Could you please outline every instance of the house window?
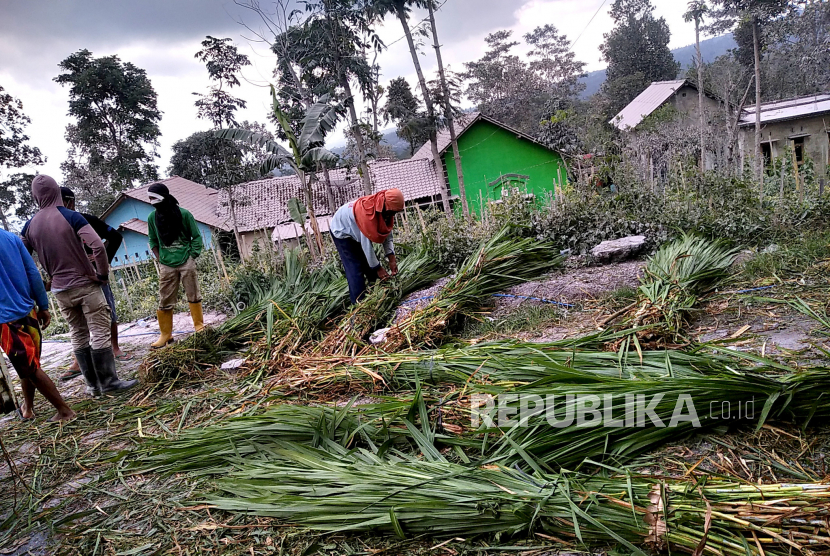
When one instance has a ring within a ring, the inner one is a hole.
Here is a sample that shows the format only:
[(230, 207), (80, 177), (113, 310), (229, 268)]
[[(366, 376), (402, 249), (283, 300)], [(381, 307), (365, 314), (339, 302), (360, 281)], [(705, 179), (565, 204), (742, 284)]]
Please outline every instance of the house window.
[(805, 137), (799, 137), (792, 140), (797, 164), (801, 165), (804, 161), (804, 153)]
[(761, 144), (761, 150), (765, 166), (771, 165), (772, 157), (772, 144), (769, 142), (765, 142)]

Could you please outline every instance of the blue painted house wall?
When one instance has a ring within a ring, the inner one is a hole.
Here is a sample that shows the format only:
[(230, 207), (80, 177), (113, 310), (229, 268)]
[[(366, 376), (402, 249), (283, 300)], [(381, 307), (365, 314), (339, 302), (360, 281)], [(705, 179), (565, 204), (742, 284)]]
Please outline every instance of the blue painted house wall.
[[(124, 241), (112, 265), (114, 267), (151, 260), (152, 259), (147, 236), (130, 230), (120, 230), (123, 236)], [(153, 209), (152, 205), (129, 197), (124, 197), (120, 202), (105, 219), (106, 223), (117, 230), (123, 223), (133, 219), (138, 219), (146, 222)], [(208, 250), (212, 245), (212, 229), (204, 223), (196, 222), (202, 235), (204, 245)], [(130, 258), (125, 260), (127, 253)]]

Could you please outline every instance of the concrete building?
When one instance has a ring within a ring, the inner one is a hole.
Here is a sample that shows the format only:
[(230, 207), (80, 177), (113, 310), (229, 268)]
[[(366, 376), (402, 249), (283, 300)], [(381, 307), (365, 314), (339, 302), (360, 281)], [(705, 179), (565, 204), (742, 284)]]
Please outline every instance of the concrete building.
[[(503, 196), (517, 189), (542, 200), (547, 195), (554, 195), (557, 187), (567, 184), (568, 170), (564, 159), (560, 153), (538, 142), (535, 138), (476, 111), (456, 120), (457, 137), (468, 205), (471, 211), (480, 213), (482, 204), (492, 201), (500, 201)], [(441, 159), (440, 170), (445, 172), (451, 197), (456, 202), (460, 197), (458, 177), (449, 131), (445, 130), (438, 134), (438, 148)], [(433, 158), (431, 145), (428, 141), (413, 155), (413, 160), (426, 160), (432, 163)]]
[[(691, 124), (697, 125), (699, 121), (699, 97), (697, 85), (686, 79), (672, 81), (654, 82), (632, 101), (616, 116), (609, 123), (622, 131), (634, 131), (644, 120), (658, 109), (668, 105), (673, 106)], [(707, 123), (711, 124), (711, 116), (717, 113), (721, 103), (713, 94), (705, 91), (704, 98), (704, 111), (707, 116)]]
[[(800, 166), (809, 158), (813, 161), (817, 175), (825, 175), (830, 165), (830, 94), (820, 94), (761, 104), (761, 114), (762, 154), (767, 163), (790, 152), (788, 148), (792, 148), (792, 155)], [(754, 156), (755, 142), (755, 105), (746, 108), (740, 120), (741, 139), (740, 144), (741, 153), (745, 160), (750, 160)]]

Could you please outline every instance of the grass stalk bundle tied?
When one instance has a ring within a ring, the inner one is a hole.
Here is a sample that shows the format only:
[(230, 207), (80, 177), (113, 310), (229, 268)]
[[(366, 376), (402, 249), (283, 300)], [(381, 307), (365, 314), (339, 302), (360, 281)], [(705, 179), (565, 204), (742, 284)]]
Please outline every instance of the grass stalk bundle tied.
[(212, 498), (206, 502), (224, 510), (281, 518), (321, 532), (382, 532), (406, 538), (426, 533), (436, 537), (468, 537), (476, 535), (522, 536), (538, 533), (572, 548), (591, 549), (618, 543), (634, 554), (645, 556), (647, 549), (744, 556), (768, 556), (830, 549), (826, 518), (830, 509), (830, 486), (821, 484), (744, 485), (731, 482), (701, 481), (695, 488), (682, 481), (664, 481), (639, 476), (591, 477), (570, 473), (527, 473), (502, 466), (465, 466), (441, 460), (417, 461), (409, 457), (385, 460), (367, 451), (331, 453), (285, 442), (278, 449), (280, 462), (253, 464), (218, 481), (225, 495)]
[(387, 340), (381, 347), (384, 352), (398, 351), (402, 347), (418, 348), (424, 345), (437, 345), (448, 327), (457, 317), (469, 316), (484, 303), (488, 297), (510, 287), (543, 275), (560, 265), (563, 259), (551, 244), (541, 243), (532, 238), (520, 239), (513, 238), (510, 227), (506, 227), (484, 242), (464, 263), (458, 270), (455, 276), (427, 306), (410, 314), (405, 320), (392, 328), (387, 336)]
[(397, 276), (387, 281), (376, 283), (365, 298), (351, 308), (335, 329), (329, 332), (323, 340), (314, 350), (314, 354), (324, 354), (341, 355), (351, 354), (365, 347), (364, 339), (369, 334), (387, 323), (403, 297), (429, 285), (444, 275), (440, 262), (428, 249), (423, 248), (415, 252), (407, 254), (400, 261)]
[(677, 336), (681, 333), (686, 318), (701, 296), (713, 289), (727, 276), (738, 250), (721, 240), (709, 240), (691, 235), (683, 235), (681, 238), (663, 245), (649, 261), (645, 268), (645, 275), (639, 288), (639, 305), (631, 313), (632, 326), (652, 326), (651, 334)]

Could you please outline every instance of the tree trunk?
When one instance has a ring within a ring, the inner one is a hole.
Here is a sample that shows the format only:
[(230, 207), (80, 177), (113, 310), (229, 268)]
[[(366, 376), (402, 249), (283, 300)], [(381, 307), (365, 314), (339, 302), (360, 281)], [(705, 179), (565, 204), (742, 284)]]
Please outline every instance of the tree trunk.
[(466, 196), (460, 152), (458, 146), (457, 138), (454, 125), (454, 120), (450, 97), (450, 93), (445, 74), (437, 31), (432, 2), (428, 2), (430, 22), (434, 41), (434, 46), (439, 72), (439, 76), (444, 97), (445, 103), (444, 109), (446, 114), (453, 152), (458, 181), (459, 192), (462, 206), (462, 211), (465, 218), (469, 216), (469, 209)]
[(322, 165), (322, 169), (324, 177), (325, 186), (327, 201), (329, 212), (332, 216), (338, 208), (334, 194), (331, 182), (329, 170), (326, 165)]
[(441, 183), (441, 191), (440, 191), (443, 208), (448, 218), (452, 218), (449, 200), (449, 194), (447, 182), (443, 170), (443, 166), (438, 148), (436, 131), (435, 130), (435, 111), (421, 66), (409, 26), (403, 2), (399, 0), (396, 3), (396, 10), (398, 18), (402, 24), (421, 89), (427, 109), (427, 113), (431, 123), (430, 139), (434, 164)]
[(700, 169), (701, 173), (705, 171), (705, 127), (704, 104), (704, 92), (702, 56), (700, 46), (700, 17), (695, 17), (696, 46), (699, 107), (699, 127), (700, 149)]
[(759, 199), (763, 203), (764, 193), (763, 166), (763, 161), (761, 157), (761, 141), (762, 137), (761, 130), (761, 96), (760, 67), (760, 48), (758, 32), (758, 22), (754, 18), (752, 23), (753, 37), (756, 102), (755, 111), (755, 172), (759, 185), (760, 190)]
[(9, 231), (10, 231), (9, 226), (4, 210), (0, 209), (0, 221), (2, 221), (2, 223), (4, 230)]
[[(313, 205), (313, 193), (311, 185), (312, 175), (307, 180), (305, 172), (301, 171), (297, 175), (301, 182), (305, 193), (307, 209), (313, 234), (314, 234), (315, 242), (319, 253), (322, 259), (323, 253), (323, 249), (322, 240)], [(311, 256), (315, 256), (313, 252)]]
[(344, 74), (341, 77), (341, 85), (344, 89), (345, 94), (347, 98), (346, 103), (348, 107), (352, 124), (352, 131), (356, 146), (358, 151), (359, 161), (358, 165), (360, 170), (365, 195), (369, 195), (373, 194), (373, 189), (366, 159), (366, 151), (365, 146), (360, 128), (359, 121), (354, 102), (348, 78)]
[(235, 209), (235, 203), (232, 186), (228, 191), (229, 195), (229, 208), (231, 216), (234, 235), (240, 255), (241, 259), (244, 260), (247, 258), (239, 229)]

